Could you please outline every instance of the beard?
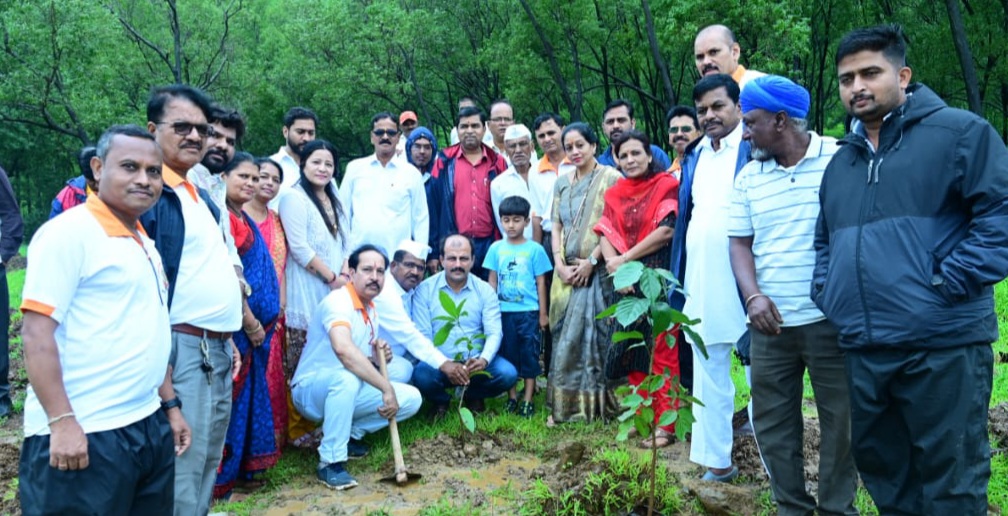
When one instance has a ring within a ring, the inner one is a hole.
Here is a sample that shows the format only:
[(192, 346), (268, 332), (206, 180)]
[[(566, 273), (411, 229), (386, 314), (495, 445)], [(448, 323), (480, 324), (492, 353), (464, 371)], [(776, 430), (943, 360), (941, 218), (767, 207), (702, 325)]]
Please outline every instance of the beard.
[(765, 162), (773, 159), (773, 155), (770, 151), (766, 149), (753, 146), (750, 154), (753, 159), (761, 162)]

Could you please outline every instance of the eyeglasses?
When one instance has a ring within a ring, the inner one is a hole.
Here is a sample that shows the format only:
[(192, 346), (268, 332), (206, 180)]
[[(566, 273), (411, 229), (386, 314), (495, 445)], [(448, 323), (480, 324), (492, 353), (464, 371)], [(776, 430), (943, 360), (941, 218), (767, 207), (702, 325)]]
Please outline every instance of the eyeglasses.
[(681, 132), (684, 133), (688, 133), (693, 131), (696, 129), (692, 126), (672, 126), (668, 128), (668, 134), (676, 134)]
[(185, 136), (191, 134), (192, 130), (195, 129), (198, 135), (202, 138), (207, 137), (210, 129), (208, 124), (197, 124), (181, 121), (179, 122), (171, 122), (173, 123), (163, 122), (158, 123), (155, 125), (166, 125), (170, 126), (176, 135)]
[(399, 130), (383, 129), (372, 130), (373, 134), (378, 137), (388, 136), (389, 137), (395, 136), (399, 134)]
[(491, 118), (490, 121), (496, 123), (509, 123), (513, 121), (513, 118), (505, 117), (494, 117), (496, 118)]
[(409, 270), (417, 272), (422, 272), (425, 267), (423, 264), (419, 264), (410, 262), (396, 262), (401, 266)]

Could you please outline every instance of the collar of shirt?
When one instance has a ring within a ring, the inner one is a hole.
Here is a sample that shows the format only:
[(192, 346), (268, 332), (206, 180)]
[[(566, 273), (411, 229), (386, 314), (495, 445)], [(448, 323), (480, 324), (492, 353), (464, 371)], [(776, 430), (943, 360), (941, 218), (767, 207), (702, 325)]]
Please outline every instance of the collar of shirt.
[(183, 185), (193, 200), (198, 202), (198, 195), (195, 186), (178, 173), (172, 169), (167, 165), (163, 165), (162, 174), (164, 184), (174, 189), (177, 189), (179, 185)]
[[(741, 121), (740, 121), (735, 128), (727, 135), (721, 139), (721, 149), (730, 148), (737, 149), (742, 141), (743, 125)], [(699, 142), (698, 147), (707, 149), (713, 151), (712, 140), (709, 136), (704, 136), (700, 143)]]
[(373, 300), (368, 303), (366, 308), (355, 290), (353, 283), (348, 282), (345, 286), (351, 299), (354, 310), (360, 311), (366, 323), (370, 324), (371, 317), (369, 312), (373, 312), (374, 305)]
[(273, 157), (276, 161), (288, 161), (296, 165), (298, 164), (295, 159), (288, 154), (286, 150), (286, 146), (281, 146)]
[[(796, 170), (805, 160), (821, 157), (823, 149), (823, 140), (819, 135), (812, 131), (808, 131), (810, 139), (806, 152), (803, 158), (791, 168)], [(780, 165), (773, 157), (766, 161), (760, 162), (760, 173), (766, 173), (778, 170), (784, 171), (786, 168)]]
[(559, 167), (570, 163), (566, 156), (562, 159), (560, 163), (555, 165), (551, 162), (548, 155), (545, 155), (539, 159), (536, 166), (536, 170), (540, 173), (545, 173), (550, 172), (559, 173)]
[(732, 78), (734, 79), (736, 83), (741, 83), (743, 77), (747, 71), (745, 67), (739, 64), (736, 69), (734, 73), (731, 74)]
[[(132, 232), (113, 214), (108, 206), (96, 195), (87, 196), (85, 203), (86, 207), (109, 237), (127, 237), (135, 239), (140, 243), (139, 238)], [(146, 233), (139, 221), (136, 221), (136, 228), (137, 232), (146, 236)]]
[(401, 298), (406, 292), (399, 284), (395, 278), (390, 271), (386, 271), (385, 276), (384, 286), (383, 290), (387, 289), (391, 289), (390, 293), (392, 293)]
[(402, 163), (397, 163), (397, 159), (390, 159), (388, 163), (384, 165), (381, 162), (377, 157), (376, 153), (369, 156), (367, 162), (369, 166), (373, 168), (396, 169), (400, 168)]

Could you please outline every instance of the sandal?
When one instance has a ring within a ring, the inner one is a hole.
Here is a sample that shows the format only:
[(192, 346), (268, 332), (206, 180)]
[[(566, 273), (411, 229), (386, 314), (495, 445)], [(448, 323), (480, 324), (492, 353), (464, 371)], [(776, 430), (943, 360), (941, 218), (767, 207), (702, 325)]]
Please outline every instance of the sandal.
[(639, 443), (639, 448), (646, 449), (659, 448), (663, 448), (673, 443), (674, 441), (674, 436), (665, 430), (659, 429), (654, 431), (654, 435), (646, 438)]
[(534, 414), (535, 409), (533, 403), (524, 401), (522, 401), (518, 406), (517, 410), (517, 414), (522, 417), (527, 418), (531, 418)]

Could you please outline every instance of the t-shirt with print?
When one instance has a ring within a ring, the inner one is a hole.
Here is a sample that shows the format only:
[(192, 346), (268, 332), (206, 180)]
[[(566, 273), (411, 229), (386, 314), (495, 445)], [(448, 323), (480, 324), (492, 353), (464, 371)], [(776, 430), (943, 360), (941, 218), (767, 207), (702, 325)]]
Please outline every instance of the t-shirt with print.
[(543, 247), (531, 240), (527, 240), (521, 244), (515, 245), (501, 239), (490, 246), (482, 266), (497, 273), (497, 294), (502, 312), (512, 312), (535, 311), (539, 309), (539, 302), (535, 278), (552, 270), (552, 266)]

